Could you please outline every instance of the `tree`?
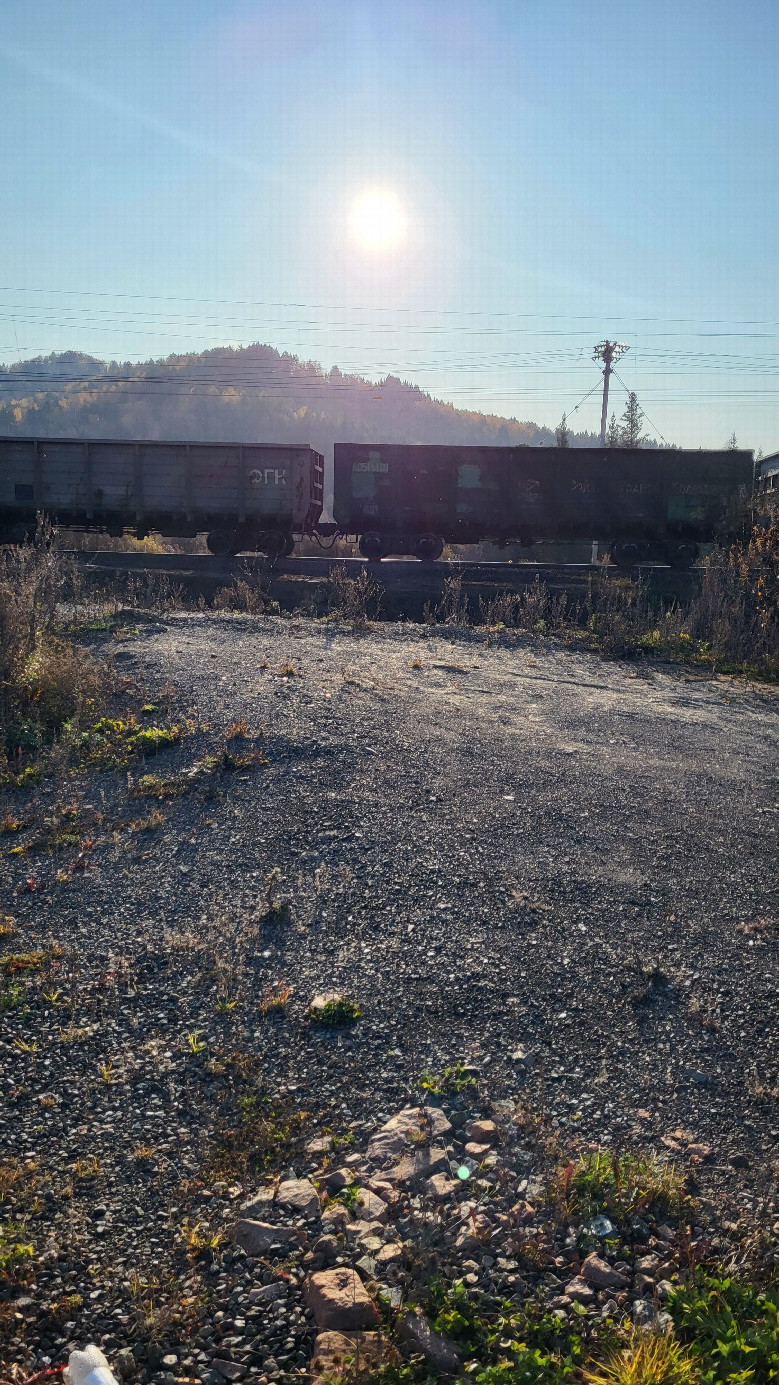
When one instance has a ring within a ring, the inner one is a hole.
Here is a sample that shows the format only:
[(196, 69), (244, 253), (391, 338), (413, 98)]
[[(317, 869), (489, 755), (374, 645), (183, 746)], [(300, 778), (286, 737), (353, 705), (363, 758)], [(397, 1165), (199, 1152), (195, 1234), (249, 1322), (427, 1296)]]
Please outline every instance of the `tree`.
[(626, 448), (639, 448), (645, 439), (641, 432), (641, 425), (643, 417), (643, 413), (638, 403), (636, 393), (631, 391), (628, 396), (627, 404), (622, 416), (620, 434), (621, 445)]
[(727, 446), (727, 450), (738, 450), (739, 445), (735, 431), (733, 431), (728, 441)]
[(616, 419), (616, 415), (612, 412), (606, 436), (608, 447), (616, 448), (620, 446), (622, 442), (621, 431)]
[(565, 413), (563, 413), (561, 421), (555, 430), (556, 444), (559, 448), (566, 448), (570, 446), (569, 437)]

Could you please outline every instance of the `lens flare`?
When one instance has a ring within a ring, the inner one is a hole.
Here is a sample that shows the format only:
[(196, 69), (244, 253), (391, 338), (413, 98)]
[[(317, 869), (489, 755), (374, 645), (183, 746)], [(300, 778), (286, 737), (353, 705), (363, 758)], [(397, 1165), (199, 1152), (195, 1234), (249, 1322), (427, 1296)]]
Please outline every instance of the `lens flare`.
[(403, 235), (406, 225), (406, 219), (399, 201), (394, 194), (383, 190), (372, 190), (360, 194), (354, 202), (351, 210), (350, 223), (353, 234), (362, 245), (371, 249), (381, 249), (396, 243)]

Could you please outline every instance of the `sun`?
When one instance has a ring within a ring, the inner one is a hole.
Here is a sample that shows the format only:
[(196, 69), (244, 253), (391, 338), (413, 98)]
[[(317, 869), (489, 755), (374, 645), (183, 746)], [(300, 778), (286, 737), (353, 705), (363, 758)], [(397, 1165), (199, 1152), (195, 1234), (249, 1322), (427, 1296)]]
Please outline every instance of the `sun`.
[(393, 193), (382, 190), (372, 190), (361, 193), (355, 200), (351, 208), (350, 223), (353, 234), (362, 245), (370, 249), (382, 249), (399, 241), (405, 232), (406, 220), (399, 200)]

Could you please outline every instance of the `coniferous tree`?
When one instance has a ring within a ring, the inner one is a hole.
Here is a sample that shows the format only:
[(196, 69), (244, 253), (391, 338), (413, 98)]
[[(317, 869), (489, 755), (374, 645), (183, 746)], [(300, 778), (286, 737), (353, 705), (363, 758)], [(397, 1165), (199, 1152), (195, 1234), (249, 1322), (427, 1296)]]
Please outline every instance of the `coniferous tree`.
[(569, 437), (565, 413), (563, 413), (561, 421), (555, 430), (556, 444), (559, 448), (566, 448), (570, 446)]
[(611, 448), (616, 448), (622, 445), (622, 439), (621, 430), (617, 422), (615, 414), (612, 412), (606, 436), (607, 446)]
[(738, 442), (737, 437), (734, 430), (728, 440), (727, 447), (728, 450), (738, 450)]
[(636, 392), (631, 391), (621, 420), (621, 445), (626, 448), (639, 448), (645, 439), (641, 432), (641, 425), (643, 417), (643, 413), (638, 403)]

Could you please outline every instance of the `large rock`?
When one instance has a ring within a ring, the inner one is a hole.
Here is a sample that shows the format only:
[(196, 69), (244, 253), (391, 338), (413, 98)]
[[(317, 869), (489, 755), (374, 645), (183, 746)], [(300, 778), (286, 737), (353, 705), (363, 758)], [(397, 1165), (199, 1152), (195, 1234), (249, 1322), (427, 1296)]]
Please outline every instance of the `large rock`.
[(318, 1329), (347, 1332), (373, 1328), (378, 1322), (377, 1311), (361, 1280), (354, 1270), (345, 1267), (317, 1272), (304, 1284), (304, 1298), (309, 1308), (313, 1311)]
[(377, 1163), (383, 1163), (389, 1160), (396, 1160), (404, 1153), (416, 1146), (420, 1147), (450, 1132), (452, 1127), (443, 1112), (436, 1108), (418, 1108), (406, 1108), (387, 1122), (372, 1138), (367, 1149), (368, 1158)]
[(281, 1183), (277, 1191), (277, 1200), (280, 1206), (296, 1211), (302, 1216), (308, 1219), (319, 1214), (320, 1209), (319, 1196), (316, 1189), (308, 1179), (291, 1179)]
[(269, 1209), (275, 1200), (276, 1194), (275, 1185), (266, 1185), (259, 1188), (252, 1198), (240, 1207), (240, 1213), (243, 1218), (254, 1219), (267, 1215)]
[(497, 1138), (498, 1132), (497, 1126), (493, 1121), (487, 1120), (477, 1120), (469, 1123), (465, 1129), (466, 1137), (470, 1140), (479, 1143), (484, 1143), (488, 1145), (494, 1144)]
[(248, 1255), (254, 1257), (264, 1255), (274, 1244), (287, 1245), (298, 1239), (296, 1229), (273, 1225), (248, 1219), (244, 1219), (238, 1222), (234, 1235), (235, 1242), (244, 1249)]
[(331, 1378), (342, 1373), (348, 1362), (350, 1376), (364, 1368), (377, 1366), (388, 1353), (388, 1347), (379, 1332), (358, 1332), (347, 1334), (336, 1331), (326, 1331), (318, 1334), (315, 1340), (311, 1368), (312, 1374)]
[(362, 1219), (381, 1224), (386, 1223), (388, 1215), (386, 1202), (375, 1193), (366, 1188), (361, 1188), (358, 1194), (356, 1209)]
[(452, 1179), (444, 1173), (439, 1173), (432, 1176), (424, 1185), (426, 1193), (437, 1201), (444, 1201), (462, 1189), (462, 1184), (459, 1179)]
[(415, 1149), (403, 1156), (396, 1166), (387, 1171), (386, 1177), (391, 1183), (403, 1185), (412, 1183), (417, 1180), (430, 1178), (433, 1174), (449, 1171), (449, 1162), (444, 1147), (435, 1147)]
[(447, 1338), (434, 1332), (421, 1312), (410, 1312), (400, 1323), (400, 1337), (417, 1353), (422, 1354), (425, 1358), (437, 1371), (447, 1374), (453, 1374), (458, 1370), (461, 1363), (461, 1357), (455, 1344)]
[(581, 1268), (581, 1275), (587, 1283), (599, 1289), (622, 1289), (627, 1287), (627, 1282), (623, 1275), (595, 1254), (591, 1254), (584, 1262)]

